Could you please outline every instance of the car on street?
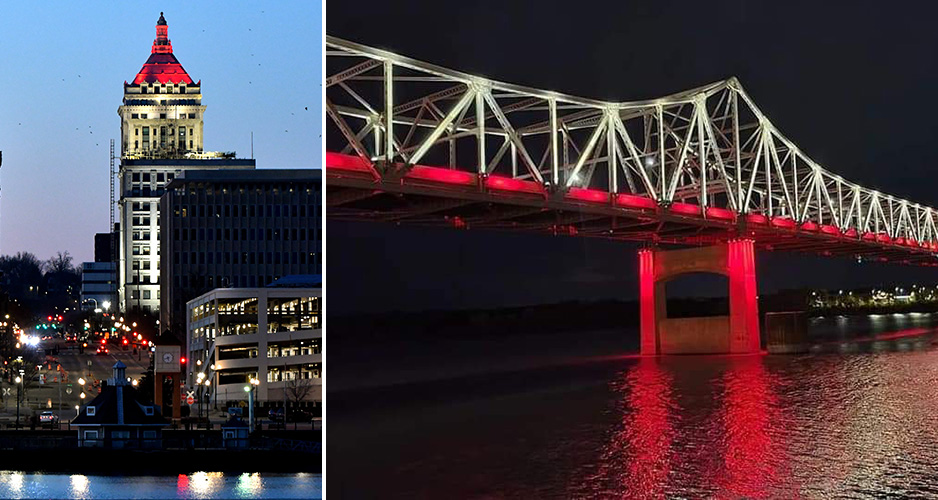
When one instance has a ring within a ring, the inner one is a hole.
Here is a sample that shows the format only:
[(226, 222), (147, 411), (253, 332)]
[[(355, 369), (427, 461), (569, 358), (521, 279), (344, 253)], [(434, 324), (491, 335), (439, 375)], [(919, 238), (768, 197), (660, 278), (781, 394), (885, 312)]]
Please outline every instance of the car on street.
[(269, 410), (268, 414), (269, 420), (277, 422), (282, 421), (283, 417), (283, 408), (273, 408)]
[(57, 425), (59, 421), (59, 417), (51, 411), (42, 411), (39, 416), (39, 421), (40, 425), (48, 425), (53, 426)]
[(101, 346), (97, 348), (96, 355), (107, 355), (109, 354), (109, 350), (107, 347)]

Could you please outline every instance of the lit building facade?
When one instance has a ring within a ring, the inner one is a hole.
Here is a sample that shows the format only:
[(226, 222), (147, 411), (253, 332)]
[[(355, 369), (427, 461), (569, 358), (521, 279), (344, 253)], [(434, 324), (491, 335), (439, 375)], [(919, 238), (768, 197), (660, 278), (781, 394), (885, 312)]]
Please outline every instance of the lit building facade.
[(121, 119), (121, 158), (119, 176), (119, 231), (116, 256), (119, 308), (123, 311), (136, 309), (152, 312), (158, 311), (160, 302), (159, 270), (160, 220), (159, 200), (167, 184), (187, 169), (254, 169), (254, 160), (234, 158), (234, 153), (204, 152), (202, 119), (205, 108), (201, 103), (201, 84), (193, 80), (174, 56), (165, 19), (161, 12), (150, 56), (131, 83), (125, 82), (123, 104), (117, 109)]
[(153, 43), (150, 56), (132, 82), (124, 82), (123, 105), (117, 109), (121, 119), (121, 158), (179, 157), (187, 153), (201, 153), (203, 149), (203, 114), (206, 108), (201, 103), (201, 82), (194, 82), (174, 55), (165, 19), (162, 12), (156, 26), (156, 37)]
[(322, 250), (321, 169), (259, 169), (236, 171), (187, 171), (168, 185), (161, 201), (163, 211), (160, 224), (163, 250), (160, 256), (160, 278), (163, 283), (160, 310), (161, 327), (182, 338), (186, 325), (186, 302), (210, 290), (221, 287), (263, 287), (284, 276), (322, 274)]
[(244, 399), (244, 388), (257, 380), (257, 401), (277, 404), (283, 402), (290, 406), (318, 406), (322, 400), (322, 348), (321, 287), (307, 287), (320, 277), (309, 277), (299, 286), (272, 286), (260, 288), (227, 288), (211, 290), (187, 303), (187, 339), (188, 355), (187, 384), (191, 389), (208, 380), (211, 397), (222, 407), (230, 400), (239, 401)]

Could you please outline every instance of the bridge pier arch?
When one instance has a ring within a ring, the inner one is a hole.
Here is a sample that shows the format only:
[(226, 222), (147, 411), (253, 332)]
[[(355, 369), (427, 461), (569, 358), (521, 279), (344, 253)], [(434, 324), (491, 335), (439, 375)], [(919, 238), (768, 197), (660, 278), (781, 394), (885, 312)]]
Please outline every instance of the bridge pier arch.
[[(752, 239), (739, 238), (714, 246), (676, 250), (644, 249), (639, 252), (640, 350), (643, 355), (690, 353), (760, 353), (759, 316), (757, 298), (754, 243)], [(681, 275), (695, 272), (715, 273), (727, 276), (729, 292), (729, 317), (667, 319), (665, 283)]]

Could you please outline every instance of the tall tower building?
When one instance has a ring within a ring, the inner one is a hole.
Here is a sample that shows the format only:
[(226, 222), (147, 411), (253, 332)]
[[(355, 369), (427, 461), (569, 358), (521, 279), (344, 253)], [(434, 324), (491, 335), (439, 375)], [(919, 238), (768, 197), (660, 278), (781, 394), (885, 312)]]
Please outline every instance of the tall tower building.
[(160, 299), (160, 200), (166, 185), (187, 170), (255, 169), (255, 162), (251, 159), (235, 159), (235, 153), (203, 152), (203, 114), (206, 108), (201, 102), (201, 82), (195, 82), (175, 57), (168, 35), (167, 23), (162, 12), (156, 26), (156, 36), (148, 59), (131, 83), (124, 82), (123, 104), (117, 109), (121, 120), (121, 158), (119, 176), (119, 235), (117, 263), (119, 309), (125, 311), (137, 309), (156, 313), (159, 309)]
[(206, 108), (201, 103), (201, 82), (194, 82), (175, 56), (168, 35), (168, 27), (162, 12), (156, 26), (156, 37), (153, 43), (150, 56), (131, 83), (125, 81), (123, 103), (118, 109), (121, 120), (121, 155), (125, 158), (155, 158), (182, 157), (188, 153), (201, 153), (203, 149), (203, 114)]

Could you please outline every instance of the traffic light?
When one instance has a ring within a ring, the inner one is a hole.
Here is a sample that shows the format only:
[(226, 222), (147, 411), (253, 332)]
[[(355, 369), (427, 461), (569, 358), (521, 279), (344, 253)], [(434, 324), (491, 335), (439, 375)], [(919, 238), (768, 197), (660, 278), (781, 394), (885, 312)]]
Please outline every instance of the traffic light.
[(185, 357), (181, 357), (180, 359), (180, 363), (182, 364), (186, 364), (186, 359)]

